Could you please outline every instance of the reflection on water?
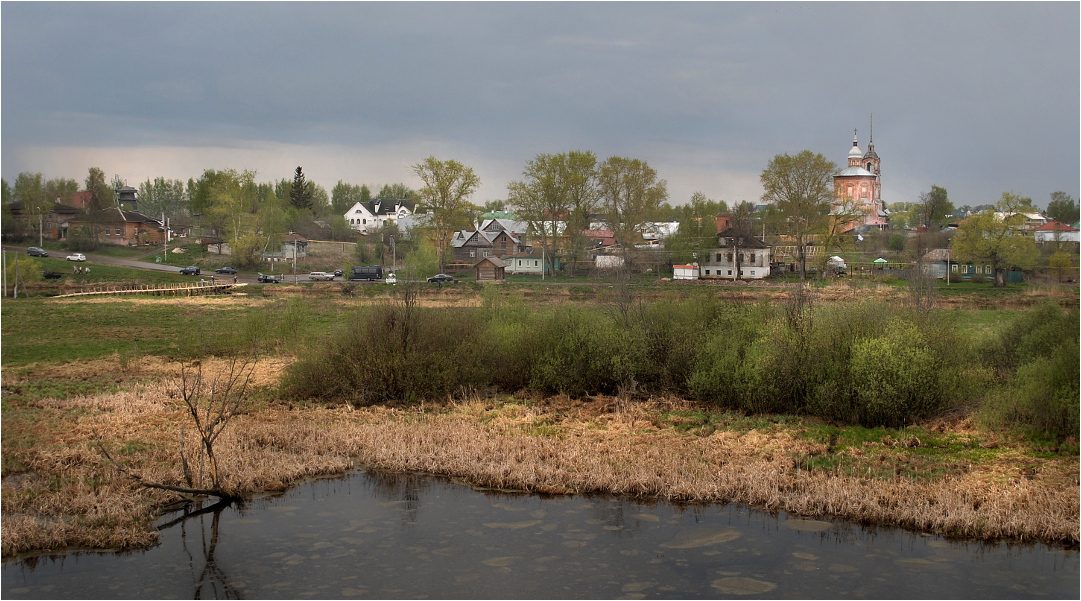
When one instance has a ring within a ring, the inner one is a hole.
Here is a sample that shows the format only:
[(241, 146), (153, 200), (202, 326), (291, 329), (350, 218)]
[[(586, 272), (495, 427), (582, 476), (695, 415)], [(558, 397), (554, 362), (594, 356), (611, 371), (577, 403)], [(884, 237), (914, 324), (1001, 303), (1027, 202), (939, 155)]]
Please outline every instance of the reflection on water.
[(869, 530), (855, 525), (768, 515), (736, 506), (679, 506), (614, 498), (546, 497), (477, 490), (448, 481), (415, 475), (371, 472), (303, 484), (283, 496), (255, 500), (245, 506), (219, 504), (161, 520), (162, 543), (150, 551), (122, 554), (77, 554), (4, 565), (0, 587), (3, 598), (673, 598), (733, 596), (756, 598), (797, 597), (828, 598), (965, 598), (1078, 597), (1079, 554), (1072, 550), (957, 542), (890, 529)]

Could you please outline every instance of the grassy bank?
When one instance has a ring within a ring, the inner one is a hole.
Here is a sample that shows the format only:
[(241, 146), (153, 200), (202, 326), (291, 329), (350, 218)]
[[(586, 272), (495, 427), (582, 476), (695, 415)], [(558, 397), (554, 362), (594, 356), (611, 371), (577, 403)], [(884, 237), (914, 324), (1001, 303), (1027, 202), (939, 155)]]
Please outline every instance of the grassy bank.
[[(1078, 544), (1078, 458), (1076, 437), (1046, 437), (1047, 395), (1070, 385), (1053, 380), (1070, 366), (1055, 364), (1071, 330), (1076, 354), (1076, 314), (1050, 308), (1020, 312), (1001, 306), (937, 310), (925, 339), (945, 329), (974, 377), (957, 396), (920, 418), (892, 426), (815, 416), (809, 404), (775, 414), (716, 396), (720, 384), (688, 388), (695, 373), (708, 374), (742, 335), (763, 354), (785, 340), (784, 288), (747, 300), (717, 288), (647, 288), (647, 302), (624, 314), (616, 291), (600, 286), (425, 289), (417, 299), (414, 346), (383, 347), (395, 332), (394, 298), (382, 290), (344, 297), (336, 285), (277, 287), (269, 297), (3, 301), (3, 555), (68, 547), (131, 548), (154, 542), (148, 523), (178, 496), (137, 487), (105, 460), (96, 443), (99, 439), (116, 459), (151, 481), (183, 483), (177, 440), (185, 412), (176, 391), (181, 358), (196, 358), (211, 374), (235, 348), (260, 348), (264, 353), (243, 411), (223, 434), (218, 446), (226, 490), (241, 495), (284, 489), (301, 477), (342, 472), (355, 464), (445, 474), (483, 486), (553, 493), (596, 492), (693, 502), (741, 502), (770, 510), (895, 525), (956, 536)], [(849, 285), (826, 289), (813, 304), (817, 324), (844, 321), (861, 327), (806, 329), (808, 347), (817, 362), (834, 361), (850, 374), (854, 355), (864, 352), (870, 365), (887, 365), (892, 351), (862, 346), (869, 340), (904, 350), (913, 330), (894, 334), (906, 313), (851, 301)], [(297, 370), (334, 351), (347, 358), (321, 377), (334, 383), (348, 382), (350, 364), (389, 370), (372, 381), (406, 392), (382, 399), (314, 394), (316, 384), (297, 387)], [(386, 380), (405, 365), (439, 384), (438, 391)], [(568, 372), (567, 358), (581, 355), (620, 360)], [(931, 352), (937, 347), (916, 337), (916, 347)], [(676, 323), (690, 314), (715, 320)], [(644, 338), (625, 338), (630, 323)], [(812, 370), (808, 382), (825, 381)], [(626, 350), (645, 345), (645, 355)]]

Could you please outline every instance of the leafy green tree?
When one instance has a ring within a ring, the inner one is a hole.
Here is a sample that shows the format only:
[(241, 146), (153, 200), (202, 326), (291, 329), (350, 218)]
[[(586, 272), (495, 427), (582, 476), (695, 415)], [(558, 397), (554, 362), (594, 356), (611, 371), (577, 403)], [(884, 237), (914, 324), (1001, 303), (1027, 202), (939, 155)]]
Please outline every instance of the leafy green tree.
[(598, 171), (598, 184), (600, 203), (606, 214), (609, 227), (613, 232), (617, 241), (624, 245), (624, 250), (638, 241), (647, 223), (653, 219), (659, 206), (668, 197), (666, 180), (656, 178), (658, 173), (643, 160), (612, 156), (600, 165)]
[(313, 208), (312, 190), (309, 189), (301, 166), (298, 166), (295, 171), (289, 197), (292, 205), (301, 210)]
[(438, 259), (438, 265), (441, 272), (446, 268), (446, 252), (451, 240), (451, 233), (467, 223), (466, 211), (471, 206), (467, 199), (476, 191), (481, 182), (472, 169), (455, 160), (442, 161), (431, 156), (413, 166), (413, 171), (425, 184), (418, 194), (425, 206), (432, 211), (431, 226)]
[(164, 215), (171, 218), (186, 215), (188, 211), (189, 197), (182, 180), (165, 179), (159, 176), (152, 180), (148, 179), (140, 184), (138, 193), (140, 212), (149, 216), (159, 216)]
[[(407, 279), (413, 280), (427, 277), (427, 274), (434, 274), (443, 272), (436, 247), (427, 237), (413, 238), (417, 246), (405, 257), (403, 261)], [(402, 247), (398, 246), (399, 252)]]
[(13, 199), (12, 191), (11, 187), (5, 179), (0, 178), (0, 195), (2, 195), (2, 202), (6, 205), (11, 203)]
[(916, 210), (920, 220), (919, 224), (929, 229), (933, 226), (942, 226), (954, 210), (953, 204), (948, 199), (947, 190), (933, 184), (931, 190), (920, 195)]
[(217, 172), (215, 179), (208, 192), (210, 203), (205, 215), (221, 238), (231, 238), (231, 244), (236, 244), (242, 237), (254, 232), (255, 221), (254, 201), (256, 172), (249, 170), (238, 172), (233, 169)]
[(402, 183), (384, 185), (380, 190), (376, 197), (381, 198), (413, 201), (417, 200), (418, 193)]
[(692, 196), (688, 204), (677, 208), (678, 212), (679, 229), (675, 234), (664, 239), (665, 249), (673, 253), (673, 260), (682, 263), (688, 263), (704, 259), (708, 251), (716, 247), (717, 216), (728, 211), (724, 203), (710, 200), (702, 192), (697, 191)]
[(3, 190), (2, 215), (0, 218), (0, 228), (2, 228), (2, 234), (4, 241), (11, 241), (20, 242), (24, 240), (27, 234), (27, 229), (26, 222), (22, 219), (15, 218), (12, 210), (13, 194), (10, 187), (4, 179), (3, 184)]
[(99, 210), (113, 206), (115, 202), (115, 191), (107, 182), (104, 172), (100, 168), (94, 167), (89, 168), (87, 177), (85, 181), (85, 189), (89, 194), (88, 208), (92, 210)]
[(338, 241), (352, 241), (356, 239), (356, 231), (352, 229), (348, 222), (343, 215), (334, 215), (330, 217), (331, 234), (330, 234), (331, 240)]
[(24, 172), (19, 174), (16, 179), (13, 193), (14, 197), (22, 206), (21, 210), (22, 218), (28, 230), (34, 230), (40, 239), (43, 234), (42, 230), (44, 218), (53, 203), (46, 195), (42, 173), (34, 173)]
[(370, 191), (366, 185), (361, 185), (349, 184), (339, 179), (337, 184), (332, 188), (331, 195), (331, 204), (334, 215), (343, 216), (353, 206), (358, 202), (367, 202), (371, 197)]
[(994, 210), (988, 210), (970, 217), (962, 222), (951, 243), (952, 254), (958, 261), (975, 261), (989, 263), (995, 271), (995, 287), (1006, 286), (1005, 271), (1010, 268), (1028, 270), (1034, 266), (1039, 256), (1039, 252), (1034, 240), (1024, 233), (1026, 218), (1023, 212), (1031, 208), (1031, 200), (1011, 193), (1004, 193)]
[(311, 211), (314, 216), (326, 217), (331, 209), (330, 198), (325, 188), (316, 184), (312, 181), (308, 181), (306, 184), (307, 193), (311, 199)]
[(483, 207), (484, 212), (487, 213), (504, 212), (508, 209), (506, 201), (497, 199), (498, 200), (492, 200), (486, 201)]
[(529, 222), (534, 236), (539, 240), (549, 263), (549, 269), (554, 270), (556, 240), (569, 233), (573, 213), (577, 210), (580, 217), (583, 213), (588, 220), (588, 212), (595, 203), (593, 167), (595, 160), (591, 153), (572, 152), (557, 154), (538, 154), (536, 158), (528, 162), (523, 172), (524, 180), (511, 182), (508, 186), (509, 202), (516, 212), (518, 218)]
[(1057, 281), (1062, 282), (1069, 276), (1076, 272), (1076, 268), (1072, 260), (1071, 254), (1061, 249), (1055, 251), (1048, 260), (1048, 267), (1054, 275)]
[(44, 185), (44, 191), (46, 199), (59, 202), (66, 205), (71, 205), (79, 189), (79, 185), (77, 181), (73, 179), (63, 178), (53, 178), (46, 181)]
[(806, 278), (806, 247), (809, 235), (826, 230), (830, 221), (829, 214), (833, 194), (832, 179), (837, 170), (837, 165), (820, 154), (805, 150), (793, 156), (786, 154), (775, 156), (761, 175), (761, 182), (765, 191), (762, 198), (766, 203), (774, 203), (785, 219), (788, 230), (796, 239), (801, 281)]
[(1065, 192), (1059, 191), (1051, 192), (1051, 200), (1048, 205), (1046, 213), (1048, 217), (1058, 222), (1071, 225), (1081, 219), (1081, 213), (1077, 200), (1073, 198)]
[(295, 218), (286, 210), (293, 208), (284, 206), (283, 202), (271, 189), (261, 204), (258, 215), (259, 229), (262, 235), (263, 244), (262, 252), (275, 252), (279, 250), (282, 236), (288, 232), (290, 222)]

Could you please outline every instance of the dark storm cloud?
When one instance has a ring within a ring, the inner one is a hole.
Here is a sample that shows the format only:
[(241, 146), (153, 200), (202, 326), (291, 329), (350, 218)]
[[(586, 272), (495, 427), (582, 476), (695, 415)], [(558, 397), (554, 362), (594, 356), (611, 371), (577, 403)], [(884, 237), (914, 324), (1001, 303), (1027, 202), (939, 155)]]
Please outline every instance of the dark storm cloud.
[[(645, 158), (669, 178), (674, 202), (683, 202), (698, 186), (714, 198), (755, 198), (757, 175), (774, 154), (808, 148), (843, 162), (856, 126), (864, 149), (870, 113), (874, 113), (876, 149), (883, 158), (885, 200), (908, 200), (934, 183), (946, 186), (957, 204), (990, 202), (1009, 189), (1031, 196), (1041, 205), (1055, 188), (1078, 194), (1078, 4), (961, 4), (716, 4), (237, 3), (2, 4), (3, 175), (10, 180), (21, 170), (48, 170), (21, 160), (23, 147), (224, 146), (265, 143), (311, 146), (373, 147), (413, 140), (437, 141), (483, 161), (493, 173), (481, 173), (493, 198), (534, 154), (578, 148)], [(129, 173), (136, 180), (169, 172), (164, 164), (158, 173)], [(352, 180), (353, 173), (325, 174), (324, 178)], [(428, 154), (419, 147), (405, 164)], [(86, 164), (62, 175), (79, 177)]]

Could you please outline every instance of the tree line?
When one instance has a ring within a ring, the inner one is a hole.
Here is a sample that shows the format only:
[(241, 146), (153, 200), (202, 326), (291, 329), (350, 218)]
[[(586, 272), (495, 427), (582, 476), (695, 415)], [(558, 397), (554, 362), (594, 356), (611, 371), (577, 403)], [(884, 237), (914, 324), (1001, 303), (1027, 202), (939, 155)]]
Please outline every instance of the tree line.
[[(724, 214), (741, 237), (760, 232), (782, 233), (794, 239), (801, 278), (807, 274), (807, 246), (813, 242), (837, 253), (853, 243), (849, 230), (863, 215), (850, 199), (837, 199), (832, 184), (839, 167), (820, 154), (805, 150), (794, 155), (777, 154), (761, 173), (763, 211), (744, 201), (729, 205), (696, 192), (686, 204), (671, 206), (665, 180), (643, 159), (613, 156), (600, 162), (592, 151), (578, 150), (555, 154), (542, 153), (527, 161), (520, 179), (508, 183), (506, 200), (492, 200), (479, 207), (470, 201), (481, 181), (472, 168), (457, 161), (428, 157), (411, 167), (423, 185), (416, 191), (401, 183), (384, 185), (374, 197), (411, 200), (428, 216), (426, 225), (442, 271), (454, 232), (470, 227), (484, 211), (509, 210), (530, 226), (533, 244), (541, 249), (550, 270), (555, 267), (556, 248), (573, 271), (589, 246), (591, 224), (599, 217), (626, 254), (656, 222), (678, 221), (680, 229), (664, 241), (674, 261), (691, 262), (716, 245), (717, 217)], [(356, 235), (344, 215), (356, 203), (373, 199), (371, 187), (338, 181), (330, 192), (307, 178), (299, 165), (291, 178), (257, 183), (255, 170), (205, 170), (199, 179), (176, 180), (159, 177), (138, 184), (139, 211), (148, 215), (197, 222), (230, 244), (240, 263), (251, 263), (290, 230), (315, 239), (354, 240)], [(992, 260), (997, 273), (1011, 267), (1029, 269), (1034, 263), (1034, 248), (1023, 241), (1018, 214), (1037, 211), (1031, 200), (1008, 192), (997, 204), (955, 209), (944, 187), (934, 185), (914, 203), (893, 203), (895, 225), (929, 229), (946, 224), (959, 211), (974, 211), (978, 216), (962, 225), (958, 259)], [(41, 173), (20, 173), (13, 188), (3, 181), (4, 210), (9, 213), (11, 200), (20, 201), (24, 215), (43, 215), (55, 201), (70, 203), (80, 191), (75, 179), (45, 179)], [(118, 177), (108, 184), (101, 168), (90, 168), (83, 187), (89, 210), (112, 206), (115, 191), (126, 184)], [(1065, 224), (1077, 221), (1078, 203), (1064, 192), (1054, 192), (1047, 213)], [(968, 244), (992, 230), (1001, 245)], [(4, 237), (18, 236), (19, 222), (4, 218)], [(1009, 223), (994, 224), (994, 218), (979, 215), (1001, 215), (1005, 210)]]

